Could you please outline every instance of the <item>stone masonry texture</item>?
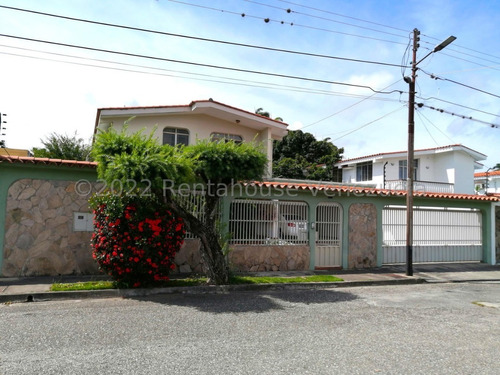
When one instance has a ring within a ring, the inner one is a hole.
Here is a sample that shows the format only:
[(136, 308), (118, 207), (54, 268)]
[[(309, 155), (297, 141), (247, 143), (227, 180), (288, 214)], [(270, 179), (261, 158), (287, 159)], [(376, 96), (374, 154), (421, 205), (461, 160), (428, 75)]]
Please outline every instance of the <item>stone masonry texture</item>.
[(73, 232), (73, 220), (74, 212), (89, 212), (88, 197), (76, 194), (74, 181), (68, 181), (21, 179), (15, 182), (9, 188), (7, 201), (4, 248), (4, 257), (2, 271), (4, 277), (19, 276), (82, 274), (94, 274), (98, 272), (96, 264), (92, 258), (90, 244), (91, 232)]
[(376, 207), (372, 204), (364, 204), (359, 203), (350, 205), (349, 212), (349, 241), (348, 264), (349, 269), (367, 268), (376, 267), (377, 263), (377, 214)]

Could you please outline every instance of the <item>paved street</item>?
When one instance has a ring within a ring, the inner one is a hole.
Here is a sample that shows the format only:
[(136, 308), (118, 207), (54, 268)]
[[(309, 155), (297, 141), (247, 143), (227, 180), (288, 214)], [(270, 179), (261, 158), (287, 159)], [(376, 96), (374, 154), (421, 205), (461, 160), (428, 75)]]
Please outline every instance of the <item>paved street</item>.
[(153, 296), (135, 299), (99, 299), (54, 301), (0, 305), (0, 374), (297, 374), (500, 374), (500, 284), (496, 282), (481, 283), (429, 284), (313, 290), (235, 292), (228, 294), (193, 295), (185, 294)]

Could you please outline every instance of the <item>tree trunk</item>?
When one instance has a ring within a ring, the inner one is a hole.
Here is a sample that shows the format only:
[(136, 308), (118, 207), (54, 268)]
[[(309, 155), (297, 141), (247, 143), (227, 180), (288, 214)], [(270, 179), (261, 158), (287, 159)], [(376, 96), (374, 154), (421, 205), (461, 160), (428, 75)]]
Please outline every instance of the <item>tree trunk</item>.
[(200, 251), (203, 262), (205, 266), (208, 279), (207, 283), (219, 285), (228, 284), (229, 280), (229, 269), (227, 261), (217, 235), (208, 232), (198, 234), (201, 241), (201, 246)]
[(219, 239), (219, 234), (216, 227), (216, 216), (220, 198), (216, 196), (205, 195), (206, 200), (204, 208), (204, 212), (205, 216), (203, 221), (196, 217), (185, 208), (178, 204), (172, 196), (165, 197), (168, 204), (175, 213), (184, 219), (188, 231), (199, 237), (201, 242), (200, 252), (208, 279), (208, 283), (217, 285), (228, 284), (229, 280), (229, 270), (228, 263)]

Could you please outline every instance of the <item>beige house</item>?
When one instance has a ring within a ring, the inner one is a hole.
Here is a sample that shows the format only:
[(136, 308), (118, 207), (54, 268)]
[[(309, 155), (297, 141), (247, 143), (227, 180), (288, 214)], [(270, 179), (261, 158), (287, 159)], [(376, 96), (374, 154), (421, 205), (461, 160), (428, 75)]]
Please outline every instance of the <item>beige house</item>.
[(155, 138), (161, 143), (174, 146), (180, 144), (188, 145), (195, 144), (197, 140), (210, 139), (229, 139), (238, 142), (250, 142), (254, 141), (262, 145), (263, 149), (267, 156), (269, 161), (268, 178), (272, 175), (272, 140), (281, 140), (287, 133), (288, 124), (218, 102), (211, 100), (194, 101), (187, 105), (166, 106), (103, 108), (98, 109), (95, 128), (95, 133), (100, 130), (107, 131), (111, 126), (119, 132), (127, 123), (128, 131), (132, 133), (142, 130), (148, 135), (153, 130)]

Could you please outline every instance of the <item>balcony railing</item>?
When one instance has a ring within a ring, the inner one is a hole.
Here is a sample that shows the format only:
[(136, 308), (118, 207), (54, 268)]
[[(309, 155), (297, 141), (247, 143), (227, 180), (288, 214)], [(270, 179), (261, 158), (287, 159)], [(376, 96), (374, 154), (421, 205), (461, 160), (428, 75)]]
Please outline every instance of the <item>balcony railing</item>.
[[(454, 193), (454, 184), (437, 182), (425, 181), (415, 180), (413, 187), (415, 192), (423, 192), (446, 193)], [(390, 190), (407, 190), (407, 180), (386, 180), (384, 188)]]

